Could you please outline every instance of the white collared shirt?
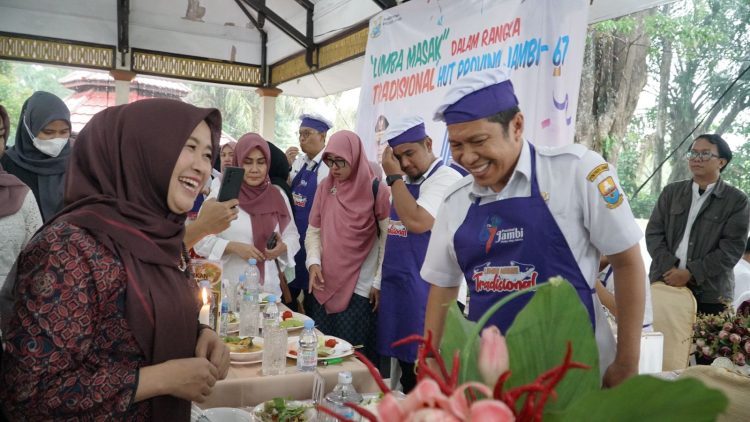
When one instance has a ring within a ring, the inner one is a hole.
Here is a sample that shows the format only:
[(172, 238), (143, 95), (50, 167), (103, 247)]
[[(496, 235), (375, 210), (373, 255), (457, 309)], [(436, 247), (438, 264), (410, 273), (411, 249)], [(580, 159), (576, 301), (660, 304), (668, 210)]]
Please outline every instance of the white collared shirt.
[(329, 172), (329, 167), (322, 162), (322, 156), (326, 148), (323, 148), (312, 160), (304, 153), (299, 154), (293, 163), (290, 175), (290, 182), (293, 181), (296, 176), (306, 164), (309, 171), (317, 164), (319, 164), (317, 172), (317, 183), (320, 184), (322, 180), (328, 176)]
[[(643, 234), (635, 220), (612, 167), (606, 163), (600, 155), (580, 145), (575, 144), (562, 147), (536, 147), (537, 178), (540, 191), (547, 199), (547, 205), (565, 238), (582, 273), (592, 288), (597, 278), (600, 254), (610, 255), (622, 252), (638, 243)], [(506, 186), (499, 192), (477, 185), (471, 175), (465, 177), (450, 189), (437, 214), (421, 275), (424, 279), (437, 286), (450, 287), (456, 286), (458, 278), (463, 276), (457, 260), (453, 241), (456, 231), (464, 221), (471, 204), (479, 197), (481, 204), (510, 198), (529, 196), (531, 191), (531, 156), (528, 142), (524, 142), (517, 165)], [(613, 207), (606, 202), (600, 189), (608, 190), (615, 189), (619, 190), (622, 200)]]
[(692, 191), (691, 204), (686, 225), (685, 231), (676, 251), (675, 256), (679, 259), (678, 268), (682, 269), (686, 269), (687, 256), (691, 231), (694, 223), (700, 210), (712, 191), (716, 183), (709, 184), (703, 194), (702, 196), (699, 191), (699, 184), (693, 181), (692, 186)]
[[(463, 177), (456, 171), (448, 166), (444, 165), (439, 168), (431, 175), (430, 174), (437, 165), (443, 161), (437, 157), (422, 176), (415, 180), (405, 177), (405, 183), (410, 184), (421, 184), (419, 190), (419, 197), (417, 200), (417, 205), (426, 210), (433, 218), (436, 216), (441, 203), (451, 186), (460, 180)], [(430, 176), (425, 179), (429, 174)]]

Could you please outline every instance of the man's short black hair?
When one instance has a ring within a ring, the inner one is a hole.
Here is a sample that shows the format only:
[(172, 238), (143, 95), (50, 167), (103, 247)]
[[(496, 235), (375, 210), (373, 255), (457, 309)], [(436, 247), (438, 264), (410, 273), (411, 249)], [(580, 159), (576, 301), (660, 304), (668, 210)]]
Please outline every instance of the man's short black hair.
[(505, 134), (507, 134), (509, 129), (509, 124), (514, 117), (520, 112), (520, 108), (517, 106), (513, 106), (513, 107), (497, 113), (493, 115), (486, 117), (487, 120), (494, 123), (499, 123), (502, 127)]
[(720, 169), (720, 172), (724, 170), (732, 159), (732, 152), (728, 144), (720, 135), (716, 134), (703, 134), (698, 136), (695, 140), (704, 139), (710, 143), (717, 146), (719, 158), (722, 158), (726, 160), (726, 164)]

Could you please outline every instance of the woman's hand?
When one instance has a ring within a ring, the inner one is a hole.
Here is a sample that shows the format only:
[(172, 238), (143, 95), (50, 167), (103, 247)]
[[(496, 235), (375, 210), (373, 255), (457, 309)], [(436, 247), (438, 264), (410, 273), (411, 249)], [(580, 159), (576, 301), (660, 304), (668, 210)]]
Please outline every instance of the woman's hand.
[(309, 278), (309, 293), (311, 293), (315, 290), (324, 290), (324, 283), (321, 266), (317, 264), (313, 264), (308, 268)]
[(218, 379), (220, 380), (225, 378), (228, 372), (230, 361), (229, 349), (220, 338), (215, 331), (209, 328), (205, 328), (200, 331), (195, 351), (196, 357), (203, 357), (209, 360), (218, 370)]
[(372, 311), (375, 312), (377, 311), (379, 305), (380, 295), (380, 290), (373, 287), (370, 291), (369, 298), (370, 303), (372, 306)]
[(266, 260), (264, 254), (253, 245), (240, 242), (229, 242), (226, 249), (228, 252), (236, 255), (240, 257), (244, 260), (252, 259), (256, 259), (257, 262), (260, 263)]
[(266, 259), (270, 260), (274, 260), (279, 257), (287, 253), (287, 246), (283, 241), (278, 241), (276, 246), (272, 249), (266, 249), (265, 254)]
[(139, 380), (134, 401), (137, 402), (161, 395), (169, 395), (183, 399), (202, 403), (211, 392), (216, 382), (218, 372), (216, 367), (205, 358), (191, 358), (170, 360), (160, 364), (139, 368)]

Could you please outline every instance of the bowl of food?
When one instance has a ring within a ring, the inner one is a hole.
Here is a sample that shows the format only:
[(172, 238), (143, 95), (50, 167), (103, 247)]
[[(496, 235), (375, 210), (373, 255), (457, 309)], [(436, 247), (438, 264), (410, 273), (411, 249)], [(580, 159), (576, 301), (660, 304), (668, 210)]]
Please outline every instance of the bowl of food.
[(230, 351), (230, 360), (237, 362), (247, 362), (262, 361), (263, 339), (259, 337), (248, 337), (228, 336), (223, 338), (224, 343), (227, 345)]
[(281, 421), (290, 422), (302, 422), (315, 420), (315, 416), (316, 412), (311, 401), (299, 401), (282, 398), (275, 398), (258, 405), (253, 409), (253, 414), (258, 421), (265, 422), (277, 422)]

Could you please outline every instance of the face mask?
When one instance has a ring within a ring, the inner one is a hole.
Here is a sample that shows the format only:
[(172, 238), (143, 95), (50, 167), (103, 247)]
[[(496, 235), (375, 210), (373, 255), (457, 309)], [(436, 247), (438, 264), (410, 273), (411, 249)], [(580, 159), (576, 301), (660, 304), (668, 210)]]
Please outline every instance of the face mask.
[(41, 152), (51, 157), (57, 157), (65, 147), (68, 141), (68, 138), (57, 138), (46, 140), (41, 140), (35, 137), (33, 141), (34, 146)]
[(32, 139), (33, 145), (41, 152), (51, 157), (57, 157), (65, 147), (68, 141), (68, 138), (57, 138), (46, 140), (42, 140), (34, 136), (24, 120), (24, 125), (28, 133)]

